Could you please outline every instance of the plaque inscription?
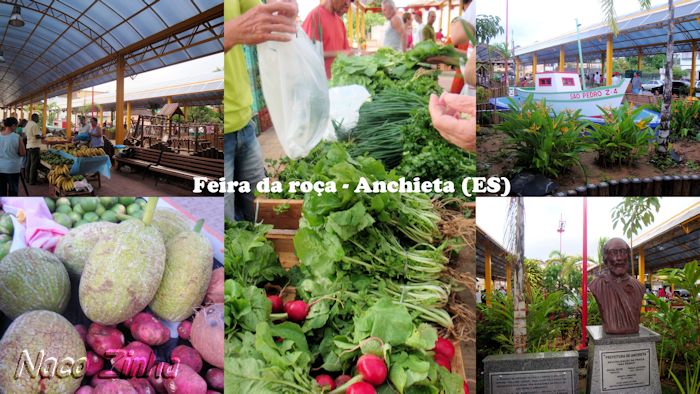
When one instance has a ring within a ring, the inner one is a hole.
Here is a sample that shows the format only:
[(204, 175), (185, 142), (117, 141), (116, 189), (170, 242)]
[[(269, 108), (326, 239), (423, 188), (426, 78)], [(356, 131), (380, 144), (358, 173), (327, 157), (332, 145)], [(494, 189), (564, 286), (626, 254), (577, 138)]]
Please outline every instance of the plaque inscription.
[(491, 393), (506, 394), (568, 394), (572, 393), (574, 378), (574, 370), (570, 368), (564, 369), (535, 370), (518, 372), (492, 372), (489, 377), (490, 381), (490, 389)]
[(651, 371), (650, 364), (650, 349), (639, 349), (636, 350), (601, 352), (602, 391), (613, 391), (623, 389), (642, 387), (650, 386), (650, 375)]

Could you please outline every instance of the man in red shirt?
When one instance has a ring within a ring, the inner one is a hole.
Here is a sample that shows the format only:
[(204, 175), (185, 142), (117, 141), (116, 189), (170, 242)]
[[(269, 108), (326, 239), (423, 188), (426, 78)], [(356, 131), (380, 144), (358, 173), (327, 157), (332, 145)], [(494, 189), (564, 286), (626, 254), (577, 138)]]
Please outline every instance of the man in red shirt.
[(342, 15), (346, 14), (350, 6), (352, 0), (323, 0), (320, 5), (312, 10), (308, 15), (302, 24), (302, 28), (312, 41), (321, 41), (323, 46), (326, 74), (329, 80), (331, 77), (331, 66), (336, 56), (340, 53), (350, 53), (350, 46), (347, 39), (347, 34), (345, 25), (342, 19)]

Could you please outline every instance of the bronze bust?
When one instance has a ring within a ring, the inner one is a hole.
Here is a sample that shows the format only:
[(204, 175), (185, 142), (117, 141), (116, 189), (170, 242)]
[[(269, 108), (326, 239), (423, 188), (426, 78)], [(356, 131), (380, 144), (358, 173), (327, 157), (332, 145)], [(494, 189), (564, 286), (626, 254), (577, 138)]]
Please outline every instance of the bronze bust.
[(633, 334), (639, 332), (640, 316), (643, 298), (645, 291), (645, 286), (632, 276), (628, 274), (631, 250), (625, 241), (619, 238), (614, 238), (605, 243), (603, 250), (603, 259), (607, 269), (604, 273), (592, 281), (588, 287), (598, 304), (603, 324), (603, 329), (606, 334)]

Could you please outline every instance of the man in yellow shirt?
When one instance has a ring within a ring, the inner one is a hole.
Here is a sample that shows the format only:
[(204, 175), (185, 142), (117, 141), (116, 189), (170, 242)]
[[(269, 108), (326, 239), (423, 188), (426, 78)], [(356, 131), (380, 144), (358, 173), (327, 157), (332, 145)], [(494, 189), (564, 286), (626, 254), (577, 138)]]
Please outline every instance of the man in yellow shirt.
[[(263, 159), (251, 120), (252, 116), (252, 95), (242, 45), (254, 45), (268, 41), (289, 41), (291, 37), (289, 33), (293, 34), (297, 31), (295, 21), (298, 10), (296, 3), (284, 2), (277, 2), (269, 4), (261, 4), (259, 0), (225, 0), (224, 6), (225, 32), (224, 44), (225, 58), (224, 129), (225, 135), (224, 148), (226, 181), (249, 181), (252, 189), (265, 175)], [(253, 194), (225, 193), (225, 216), (233, 220), (237, 219), (254, 220)]]
[(26, 125), (23, 130), (27, 137), (26, 149), (28, 154), (27, 166), (28, 180), (31, 185), (37, 185), (37, 177), (40, 160), (41, 132), (38, 125), (39, 119), (39, 114), (31, 114), (31, 120)]

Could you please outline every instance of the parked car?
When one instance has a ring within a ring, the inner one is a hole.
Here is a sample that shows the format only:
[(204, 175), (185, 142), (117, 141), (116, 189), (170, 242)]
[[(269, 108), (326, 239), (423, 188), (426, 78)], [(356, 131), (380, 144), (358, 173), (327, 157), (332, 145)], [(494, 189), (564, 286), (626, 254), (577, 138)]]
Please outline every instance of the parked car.
[[(672, 83), (672, 94), (680, 96), (687, 96), (690, 91), (690, 84), (688, 81), (680, 80), (673, 80)], [(663, 81), (654, 80), (649, 82), (646, 84), (642, 84), (642, 88), (651, 92), (655, 94), (663, 94), (664, 86)]]
[(653, 92), (656, 89), (663, 89), (663, 85), (662, 81), (658, 80), (648, 80), (641, 85), (644, 90), (651, 91)]

